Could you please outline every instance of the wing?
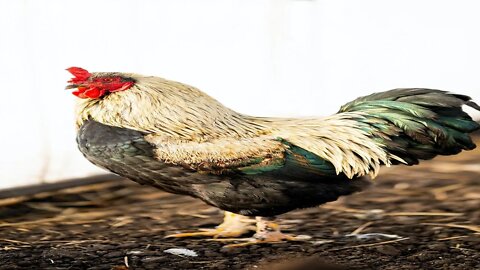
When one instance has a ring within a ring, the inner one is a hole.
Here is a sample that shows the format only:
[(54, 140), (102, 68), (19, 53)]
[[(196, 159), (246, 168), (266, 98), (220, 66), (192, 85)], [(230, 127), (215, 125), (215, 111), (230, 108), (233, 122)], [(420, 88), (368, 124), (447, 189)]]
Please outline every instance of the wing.
[(164, 162), (182, 166), (202, 173), (220, 175), (237, 174), (252, 175), (266, 173), (276, 173), (296, 178), (326, 176), (324, 175), (335, 176), (336, 174), (334, 166), (329, 162), (306, 150), (292, 144), (287, 141), (280, 138), (275, 138), (270, 135), (263, 135), (253, 138), (246, 138), (240, 139), (226, 138), (218, 139), (206, 142), (168, 142), (164, 140), (159, 136), (152, 134), (146, 136), (146, 140), (155, 145), (156, 150), (155, 153), (156, 158)]

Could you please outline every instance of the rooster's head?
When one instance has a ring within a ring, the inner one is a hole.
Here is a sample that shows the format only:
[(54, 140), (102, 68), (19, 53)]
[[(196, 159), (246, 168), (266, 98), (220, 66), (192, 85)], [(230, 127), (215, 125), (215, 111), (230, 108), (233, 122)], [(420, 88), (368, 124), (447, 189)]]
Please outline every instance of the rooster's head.
[(69, 85), (65, 89), (77, 89), (72, 92), (75, 96), (82, 98), (99, 99), (110, 93), (126, 90), (133, 86), (135, 83), (134, 79), (125, 77), (114, 73), (91, 73), (84, 69), (77, 67), (71, 67), (66, 69), (75, 77), (68, 81)]

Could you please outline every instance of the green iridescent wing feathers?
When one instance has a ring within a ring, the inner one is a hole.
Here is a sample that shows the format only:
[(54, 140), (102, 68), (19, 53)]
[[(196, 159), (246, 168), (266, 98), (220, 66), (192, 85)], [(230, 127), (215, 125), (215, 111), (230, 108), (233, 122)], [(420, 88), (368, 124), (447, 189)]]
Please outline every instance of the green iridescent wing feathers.
[(257, 163), (242, 167), (237, 168), (235, 171), (241, 173), (251, 175), (263, 173), (277, 173), (294, 178), (301, 178), (325, 176), (329, 176), (333, 177), (337, 175), (335, 168), (330, 162), (300, 147), (293, 145), (286, 141), (281, 140), (287, 148), (284, 156), (282, 159), (270, 160), (268, 163), (264, 164), (266, 159), (258, 159)]

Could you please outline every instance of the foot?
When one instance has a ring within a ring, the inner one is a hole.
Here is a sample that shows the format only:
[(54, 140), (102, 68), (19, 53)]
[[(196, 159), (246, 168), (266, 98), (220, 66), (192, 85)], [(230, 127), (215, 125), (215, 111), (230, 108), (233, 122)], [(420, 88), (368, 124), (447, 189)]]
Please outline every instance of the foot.
[(224, 221), (214, 229), (201, 229), (201, 231), (188, 233), (182, 233), (167, 235), (166, 238), (194, 237), (203, 237), (224, 238), (226, 237), (231, 238), (239, 237), (245, 234), (256, 230), (254, 224), (255, 220), (249, 218), (244, 216), (225, 211)]
[(233, 241), (244, 241), (244, 243), (230, 244), (224, 247), (240, 247), (259, 244), (270, 244), (282, 242), (287, 241), (306, 241), (312, 238), (307, 235), (294, 235), (282, 233), (278, 224), (273, 222), (264, 220), (260, 217), (257, 217), (257, 227), (256, 232), (253, 237), (249, 238), (237, 239), (219, 239), (219, 241), (226, 241), (224, 240)]

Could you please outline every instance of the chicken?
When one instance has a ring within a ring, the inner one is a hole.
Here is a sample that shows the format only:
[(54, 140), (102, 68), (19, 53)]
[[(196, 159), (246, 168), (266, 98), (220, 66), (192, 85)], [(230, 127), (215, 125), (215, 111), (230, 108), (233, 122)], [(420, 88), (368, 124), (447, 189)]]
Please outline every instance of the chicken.
[(338, 113), (327, 117), (311, 118), (277, 118), (249, 116), (233, 111), (194, 87), (157, 77), (125, 73), (92, 73), (77, 67), (66, 69), (74, 75), (68, 86), (79, 99), (76, 123), (78, 128), (77, 142), (80, 150), (89, 161), (98, 166), (142, 184), (150, 185), (168, 192), (196, 197), (208, 204), (226, 211), (224, 222), (214, 229), (190, 233), (176, 234), (169, 237), (201, 236), (235, 238), (254, 230), (254, 238), (248, 238), (248, 244), (303, 239), (293, 235), (283, 234), (272, 220), (274, 216), (296, 209), (311, 207), (337, 200), (338, 196), (348, 195), (366, 188), (382, 166), (401, 164), (412, 165), (439, 155), (451, 155), (476, 148), (469, 135), (480, 127), (469, 115), (462, 110), (462, 105), (480, 109), (468, 96), (430, 89), (416, 88), (396, 89), (359, 98), (342, 106)]

